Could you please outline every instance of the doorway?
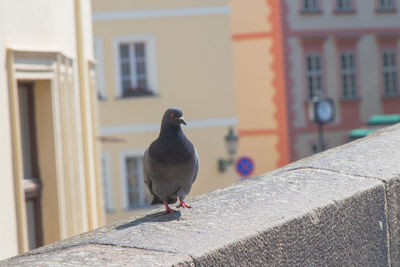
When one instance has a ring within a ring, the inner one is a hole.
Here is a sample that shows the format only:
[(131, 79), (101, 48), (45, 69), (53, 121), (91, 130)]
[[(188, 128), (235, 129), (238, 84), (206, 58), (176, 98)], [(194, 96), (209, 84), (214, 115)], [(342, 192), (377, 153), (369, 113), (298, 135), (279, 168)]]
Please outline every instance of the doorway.
[(18, 84), (19, 106), (21, 133), (22, 154), (23, 164), (23, 171), (24, 175), (23, 180), (23, 184), (25, 195), (25, 200), (28, 238), (29, 250), (33, 249), (43, 245), (43, 232), (42, 221), (41, 198), (41, 185), (39, 165), (39, 157), (37, 143), (37, 133), (35, 115), (35, 97), (34, 82), (19, 82)]

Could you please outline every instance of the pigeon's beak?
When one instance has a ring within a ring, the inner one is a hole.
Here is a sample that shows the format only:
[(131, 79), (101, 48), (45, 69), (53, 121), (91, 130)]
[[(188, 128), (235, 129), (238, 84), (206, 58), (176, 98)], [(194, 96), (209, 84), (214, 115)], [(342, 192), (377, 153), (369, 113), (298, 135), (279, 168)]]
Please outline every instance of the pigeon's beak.
[(182, 124), (187, 125), (184, 119), (184, 117), (179, 117), (178, 120), (179, 123)]

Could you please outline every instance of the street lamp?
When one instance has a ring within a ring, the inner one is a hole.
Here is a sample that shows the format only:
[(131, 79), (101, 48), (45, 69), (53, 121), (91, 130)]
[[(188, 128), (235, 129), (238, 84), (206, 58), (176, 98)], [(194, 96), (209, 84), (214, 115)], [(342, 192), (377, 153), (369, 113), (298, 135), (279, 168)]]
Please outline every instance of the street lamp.
[(233, 164), (234, 162), (233, 156), (236, 154), (238, 145), (238, 141), (239, 137), (234, 133), (233, 127), (230, 127), (228, 133), (224, 139), (227, 150), (230, 157), (229, 159), (219, 159), (218, 162), (218, 166), (220, 173), (225, 172), (228, 166)]

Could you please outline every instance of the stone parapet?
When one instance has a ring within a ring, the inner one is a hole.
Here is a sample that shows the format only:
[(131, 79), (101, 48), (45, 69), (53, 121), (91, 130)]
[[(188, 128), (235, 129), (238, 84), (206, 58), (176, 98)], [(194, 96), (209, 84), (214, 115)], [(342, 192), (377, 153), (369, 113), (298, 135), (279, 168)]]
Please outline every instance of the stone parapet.
[(395, 125), (376, 132), (367, 137), (295, 162), (277, 170), (189, 200), (192, 209), (184, 209), (172, 214), (164, 214), (161, 208), (146, 215), (133, 217), (99, 229), (31, 251), (13, 258), (0, 262), (0, 266), (94, 266), (98, 265), (131, 266), (167, 266), (171, 265), (204, 266), (218, 265), (253, 266), (257, 265), (272, 266), (319, 266), (323, 265), (340, 266), (358, 265), (363, 266), (400, 266), (400, 125)]

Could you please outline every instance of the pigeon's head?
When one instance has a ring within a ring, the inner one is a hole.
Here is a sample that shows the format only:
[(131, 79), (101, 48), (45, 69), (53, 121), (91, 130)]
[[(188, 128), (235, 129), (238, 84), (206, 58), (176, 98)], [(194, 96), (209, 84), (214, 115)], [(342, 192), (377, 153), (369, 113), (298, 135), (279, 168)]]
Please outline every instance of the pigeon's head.
[(169, 108), (164, 114), (162, 121), (162, 125), (165, 127), (166, 126), (168, 127), (179, 128), (181, 124), (187, 125), (183, 117), (182, 111), (178, 108)]

